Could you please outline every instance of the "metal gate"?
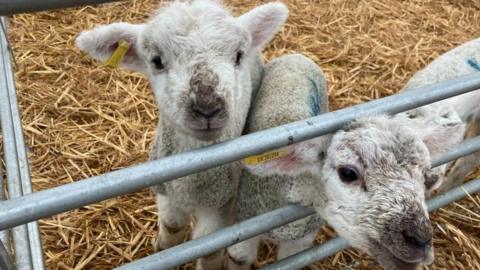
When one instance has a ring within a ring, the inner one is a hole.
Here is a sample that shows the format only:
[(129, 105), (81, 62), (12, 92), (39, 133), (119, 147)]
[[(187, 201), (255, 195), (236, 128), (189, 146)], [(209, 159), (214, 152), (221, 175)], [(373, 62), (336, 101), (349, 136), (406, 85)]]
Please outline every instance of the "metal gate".
[[(11, 62), (11, 55), (6, 34), (5, 18), (1, 18), (2, 22), (0, 32), (0, 112), (9, 199), (5, 199), (2, 175), (0, 171), (0, 269), (37, 270), (45, 269), (37, 220), (80, 207), (163, 183), (191, 174), (284, 146), (309, 139), (336, 131), (347, 123), (360, 117), (375, 114), (393, 114), (411, 109), (461, 94), (480, 89), (480, 73), (474, 74), (396, 94), (391, 96), (314, 117), (307, 120), (300, 121), (250, 134), (218, 144), (153, 161), (38, 192), (32, 193), (31, 183)], [(313, 209), (297, 205), (291, 204), (234, 225), (211, 234), (179, 245), (125, 265), (116, 269), (166, 269), (183, 264), (216, 251), (314, 213)], [(297, 269), (323, 259), (348, 247), (348, 242), (341, 238), (335, 238), (322, 245), (311, 248), (268, 266), (262, 269)], [(117, 1), (113, 0), (0, 0), (0, 16), (11, 15), (17, 13)], [(432, 211), (480, 190), (480, 178), (428, 200), (428, 210)], [(433, 167), (440, 165), (480, 150), (480, 136), (465, 141), (439, 159), (432, 162)], [(14, 259), (8, 255), (9, 242), (13, 243)]]

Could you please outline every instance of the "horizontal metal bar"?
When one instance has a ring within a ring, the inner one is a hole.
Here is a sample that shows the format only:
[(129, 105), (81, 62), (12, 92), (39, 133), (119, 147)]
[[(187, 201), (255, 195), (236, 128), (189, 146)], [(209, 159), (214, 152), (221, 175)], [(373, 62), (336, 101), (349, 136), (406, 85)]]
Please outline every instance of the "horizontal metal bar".
[(0, 0), (0, 16), (6, 16), (15, 14), (20, 13), (33, 12), (46, 10), (66, 8), (70, 7), (90, 5), (121, 1), (125, 0)]
[(286, 206), (239, 223), (211, 234), (179, 245), (120, 267), (115, 269), (124, 270), (148, 270), (146, 269), (159, 270), (168, 269), (207, 255), (214, 251), (219, 249), (218, 247), (226, 247), (238, 242), (245, 240), (261, 233), (313, 214), (315, 210), (298, 205), (291, 204)]
[(260, 269), (262, 270), (292, 270), (301, 268), (322, 260), (343, 250), (348, 248), (350, 246), (347, 240), (343, 238), (338, 237), (333, 239), (329, 240), (321, 245), (310, 248), (298, 253), (279, 261), (273, 263)]
[[(0, 17), (0, 21), (2, 28), (0, 31), (0, 115), (3, 139), (4, 153), (6, 168), (9, 199), (17, 198), (22, 196), (22, 186), (18, 163), (17, 148), (10, 102), (10, 94), (11, 80), (8, 76), (12, 76), (12, 72), (10, 64), (10, 54), (7, 37), (5, 32), (6, 26), (5, 18)], [(26, 225), (21, 225), (12, 229), (13, 243), (15, 259), (15, 263), (18, 268), (22, 270), (26, 270), (33, 269), (32, 265), (30, 249), (30, 243), (28, 235), (28, 230)], [(1, 203), (6, 203), (6, 200)]]
[(480, 151), (480, 136), (479, 136), (465, 140), (451, 149), (446, 153), (441, 156), (441, 157), (437, 159), (432, 161), (432, 168), (433, 168), (457, 159), (461, 157), (466, 156), (475, 152)]
[[(284, 259), (262, 268), (262, 270), (286, 270), (299, 269), (301, 268), (322, 260), (340, 251), (349, 247), (348, 242), (342, 238), (334, 238), (336, 239), (330, 240), (323, 245), (317, 246), (296, 254)], [(480, 179), (476, 179), (458, 187), (452, 189), (440, 195), (434, 197), (428, 200), (427, 203), (429, 211), (433, 211), (438, 209), (463, 198), (468, 194), (472, 194), (480, 191)]]
[(17, 198), (0, 203), (0, 230), (77, 208), (86, 205), (139, 190), (204, 170), (235, 161), (246, 157), (336, 131), (345, 124), (360, 117), (388, 113), (393, 114), (464, 93), (472, 91), (480, 88), (480, 72), (459, 78), (419, 88), (344, 109), (324, 114), (308, 119), (261, 131), (213, 145), (168, 157), (109, 173)]
[[(128, 269), (156, 269), (156, 267), (163, 267), (165, 262), (171, 267), (183, 264), (194, 260), (202, 256), (209, 254), (238, 242), (242, 241), (242, 239), (238, 239), (236, 234), (238, 229), (242, 230), (251, 229), (249, 236), (245, 235), (245, 239), (264, 233), (270, 230), (269, 228), (273, 228), (271, 222), (271, 216), (272, 212), (261, 215), (235, 225), (235, 229), (230, 230), (232, 227), (221, 230), (201, 238), (176, 246), (172, 248), (136, 261), (119, 268), (123, 270)], [(470, 154), (476, 151), (480, 150), (480, 137), (476, 137), (465, 141), (455, 147), (455, 149), (451, 150), (439, 159), (432, 161), (432, 167), (436, 167), (454, 160), (464, 155)], [(327, 247), (317, 247), (311, 256), (318, 256), (346, 248), (345, 241), (344, 239), (332, 241)], [(281, 210), (283, 216), (290, 217), (300, 211), (306, 211), (308, 208), (289, 204), (288, 208), (281, 208), (273, 211)], [(289, 223), (292, 219), (286, 219), (280, 224), (276, 222), (277, 227)], [(251, 225), (248, 224), (254, 224), (255, 228), (244, 228)], [(314, 210), (310, 210), (309, 214), (313, 214)], [(301, 260), (308, 259), (301, 256)], [(235, 242), (226, 241), (235, 239)], [(206, 241), (209, 245), (204, 245)], [(263, 227), (258, 226), (260, 223)]]

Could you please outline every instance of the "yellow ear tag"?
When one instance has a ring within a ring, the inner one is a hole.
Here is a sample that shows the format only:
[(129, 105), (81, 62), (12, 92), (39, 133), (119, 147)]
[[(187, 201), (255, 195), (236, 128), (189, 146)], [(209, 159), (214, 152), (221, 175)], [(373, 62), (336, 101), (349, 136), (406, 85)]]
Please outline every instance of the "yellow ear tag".
[(258, 165), (272, 160), (277, 159), (284, 157), (288, 155), (288, 151), (282, 150), (274, 150), (257, 155), (251, 156), (244, 159), (243, 162), (248, 165)]
[(106, 62), (106, 66), (113, 68), (117, 68), (124, 57), (128, 51), (130, 47), (130, 44), (124, 40), (120, 40), (118, 46), (111, 56)]

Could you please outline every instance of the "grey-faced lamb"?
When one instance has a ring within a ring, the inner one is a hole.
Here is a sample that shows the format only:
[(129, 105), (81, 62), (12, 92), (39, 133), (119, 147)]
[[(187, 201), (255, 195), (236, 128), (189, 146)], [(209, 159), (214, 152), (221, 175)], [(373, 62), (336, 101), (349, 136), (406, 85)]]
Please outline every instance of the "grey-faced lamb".
[[(238, 17), (234, 17), (217, 1), (198, 0), (194, 1), (175, 1), (162, 8), (149, 20), (142, 24), (116, 23), (96, 27), (79, 35), (75, 44), (96, 59), (104, 61), (110, 57), (123, 39), (131, 45), (120, 65), (126, 68), (144, 73), (150, 80), (160, 111), (160, 117), (153, 149), (150, 158), (156, 159), (240, 136), (242, 132), (250, 106), (252, 92), (259, 87), (263, 68), (260, 52), (279, 30), (288, 17), (288, 10), (284, 4), (277, 2), (262, 5)], [(194, 213), (197, 222), (191, 237), (195, 238), (217, 230), (231, 223), (232, 202), (236, 193), (240, 169), (238, 163), (233, 163), (189, 176), (155, 187), (159, 216), (159, 232), (156, 249), (165, 249), (183, 241), (190, 214)], [(198, 260), (197, 269), (218, 269), (222, 266), (223, 258), (221, 251)]]
[[(431, 157), (442, 153), (463, 139), (457, 134), (463, 132), (464, 124), (450, 107), (441, 107), (427, 118), (412, 118), (401, 115), (392, 117), (384, 116), (375, 116), (358, 119), (333, 134), (320, 137), (280, 149), (280, 157), (263, 163), (246, 165), (253, 174), (245, 172), (241, 183), (239, 199), (239, 214), (241, 219), (291, 203), (299, 203), (306, 206), (313, 206), (318, 214), (355, 247), (371, 255), (386, 269), (415, 269), (422, 264), (430, 264), (433, 260), (432, 231), (424, 195), (439, 186), (436, 182), (441, 180), (439, 170), (430, 168)], [(291, 121), (304, 119), (310, 111), (310, 96), (308, 90), (319, 86), (318, 79), (310, 80), (310, 74), (290, 62), (278, 60), (275, 68), (288, 70), (285, 74), (270, 72), (271, 66), (267, 66), (262, 84), (249, 116), (249, 133), (283, 123), (285, 118)], [(269, 234), (280, 241), (281, 257), (303, 249), (313, 237), (313, 233), (321, 221), (311, 222), (305, 219)], [(255, 261), (258, 238), (253, 238), (229, 248), (230, 266), (236, 269), (247, 269), (248, 265)], [(304, 83), (287, 84), (282, 78), (296, 72), (302, 75)], [(324, 112), (326, 108), (326, 97), (321, 95), (325, 107), (316, 111)], [(281, 245), (289, 241), (294, 244), (285, 248)], [(295, 90), (296, 85), (304, 87), (304, 91)], [(282, 94), (278, 94), (278, 89), (283, 89)]]

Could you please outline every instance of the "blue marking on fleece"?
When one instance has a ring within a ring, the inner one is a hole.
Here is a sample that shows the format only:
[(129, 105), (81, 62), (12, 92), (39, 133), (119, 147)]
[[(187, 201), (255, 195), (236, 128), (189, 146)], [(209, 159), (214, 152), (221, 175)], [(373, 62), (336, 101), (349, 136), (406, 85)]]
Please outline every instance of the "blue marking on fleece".
[(319, 115), (321, 113), (320, 106), (320, 99), (318, 91), (318, 87), (316, 83), (313, 79), (309, 78), (310, 83), (311, 81), (312, 87), (310, 90), (309, 101), (310, 115), (313, 116)]
[(471, 58), (467, 60), (467, 62), (469, 65), (471, 67), (477, 71), (480, 71), (480, 65), (476, 60), (475, 58)]

